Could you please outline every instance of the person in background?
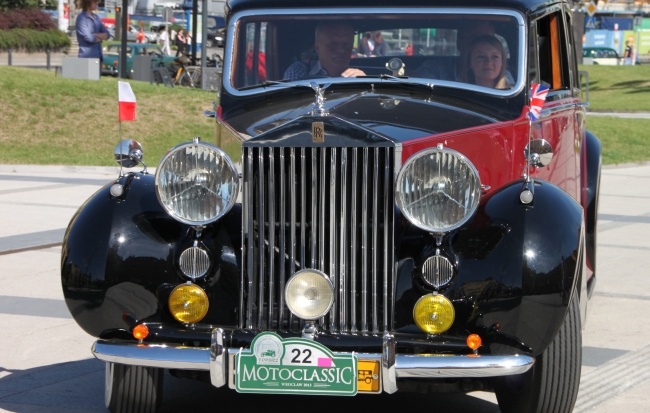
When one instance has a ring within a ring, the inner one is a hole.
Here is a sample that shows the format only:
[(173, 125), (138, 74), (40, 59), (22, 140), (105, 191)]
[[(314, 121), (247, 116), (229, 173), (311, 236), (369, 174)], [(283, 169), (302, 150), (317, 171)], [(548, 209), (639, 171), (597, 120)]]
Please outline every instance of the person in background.
[(374, 47), (372, 55), (377, 56), (385, 56), (388, 54), (389, 50), (388, 44), (384, 40), (381, 31), (374, 31), (372, 34), (372, 38), (371, 42), (373, 43)]
[(319, 57), (311, 65), (308, 71), (302, 61), (295, 62), (286, 69), (284, 75), (284, 79), (293, 80), (300, 79), (309, 76), (336, 76), (347, 77), (364, 76), (365, 74), (362, 70), (348, 67), (351, 59), (354, 40), (354, 30), (352, 26), (344, 23), (329, 23), (316, 26), (315, 34), (315, 42), (314, 49)]
[(492, 35), (484, 35), (474, 39), (470, 44), (465, 57), (467, 61), (463, 63), (467, 68), (465, 72), (460, 75), (462, 81), (475, 84), (481, 86), (499, 89), (507, 89), (513, 86), (507, 79), (506, 72), (506, 53), (502, 43), (499, 39)]
[(111, 37), (100, 17), (93, 12), (98, 8), (99, 0), (77, 0), (76, 6), (83, 11), (77, 17), (75, 23), (75, 29), (79, 48), (78, 57), (85, 58), (98, 58), (100, 61), (100, 67), (103, 60), (102, 41), (107, 40)]
[(184, 49), (186, 53), (190, 54), (192, 51), (192, 37), (191, 33), (188, 32), (185, 36), (185, 44)]
[(632, 65), (633, 63), (633, 47), (630, 41), (628, 41), (630, 40), (626, 41), (626, 46), (624, 52), (624, 65)]
[(162, 50), (165, 55), (171, 55), (170, 45), (169, 34), (167, 31), (166, 27), (164, 25), (159, 28), (158, 37), (158, 43)]
[(183, 28), (179, 29), (177, 33), (174, 41), (176, 48), (176, 58), (180, 55), (184, 55), (185, 53), (186, 43), (186, 39)]
[(143, 27), (140, 27), (137, 34), (136, 39), (138, 43), (144, 43), (146, 42), (146, 38)]
[(387, 55), (389, 49), (387, 43), (383, 39), (381, 31), (375, 31), (371, 32), (366, 32), (360, 42), (359, 47), (359, 52), (365, 56), (369, 57), (374, 56), (383, 56)]
[(374, 50), (374, 45), (375, 44), (371, 43), (372, 33), (370, 32), (365, 32), (359, 43), (358, 50), (360, 54), (367, 57), (371, 56)]

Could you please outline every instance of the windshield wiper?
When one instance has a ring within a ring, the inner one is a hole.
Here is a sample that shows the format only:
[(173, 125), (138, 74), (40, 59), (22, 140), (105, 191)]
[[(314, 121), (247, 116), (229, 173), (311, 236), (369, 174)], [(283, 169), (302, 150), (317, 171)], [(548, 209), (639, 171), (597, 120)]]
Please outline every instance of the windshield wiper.
[(284, 79), (280, 80), (267, 80), (261, 83), (252, 85), (245, 86), (237, 89), (241, 91), (248, 90), (263, 87), (267, 87), (285, 84), (291, 80), (288, 79)]

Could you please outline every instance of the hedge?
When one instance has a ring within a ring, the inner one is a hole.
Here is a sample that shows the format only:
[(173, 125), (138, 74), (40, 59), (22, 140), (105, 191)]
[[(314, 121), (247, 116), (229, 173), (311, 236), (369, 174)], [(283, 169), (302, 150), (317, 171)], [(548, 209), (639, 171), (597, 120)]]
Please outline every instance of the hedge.
[(50, 16), (39, 9), (13, 9), (4, 11), (0, 11), (0, 51), (6, 51), (10, 49), (18, 51), (39, 52), (50, 50), (55, 51), (63, 50), (69, 47), (71, 42), (67, 34), (59, 30), (57, 26)]

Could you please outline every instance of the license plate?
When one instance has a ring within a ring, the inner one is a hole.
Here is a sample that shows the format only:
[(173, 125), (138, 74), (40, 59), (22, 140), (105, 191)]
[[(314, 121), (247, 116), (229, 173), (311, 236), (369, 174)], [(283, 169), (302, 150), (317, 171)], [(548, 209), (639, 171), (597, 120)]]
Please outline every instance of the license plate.
[(300, 338), (283, 339), (278, 334), (268, 332), (257, 335), (251, 345), (251, 349), (237, 354), (236, 361), (235, 387), (238, 392), (247, 393), (334, 395), (355, 395), (358, 390), (358, 359), (355, 354), (335, 355), (325, 346), (311, 340)]

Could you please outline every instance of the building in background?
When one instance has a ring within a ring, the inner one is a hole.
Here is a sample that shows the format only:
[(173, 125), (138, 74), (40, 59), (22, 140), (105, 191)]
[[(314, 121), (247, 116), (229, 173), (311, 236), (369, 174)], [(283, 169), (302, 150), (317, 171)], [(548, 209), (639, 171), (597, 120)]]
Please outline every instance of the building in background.
[(584, 26), (585, 30), (583, 38), (583, 47), (613, 48), (620, 56), (624, 54), (626, 45), (629, 41), (633, 46), (633, 60), (637, 63), (650, 63), (650, 0), (611, 0), (601, 1), (582, 1), (577, 4), (576, 11), (586, 13)]

